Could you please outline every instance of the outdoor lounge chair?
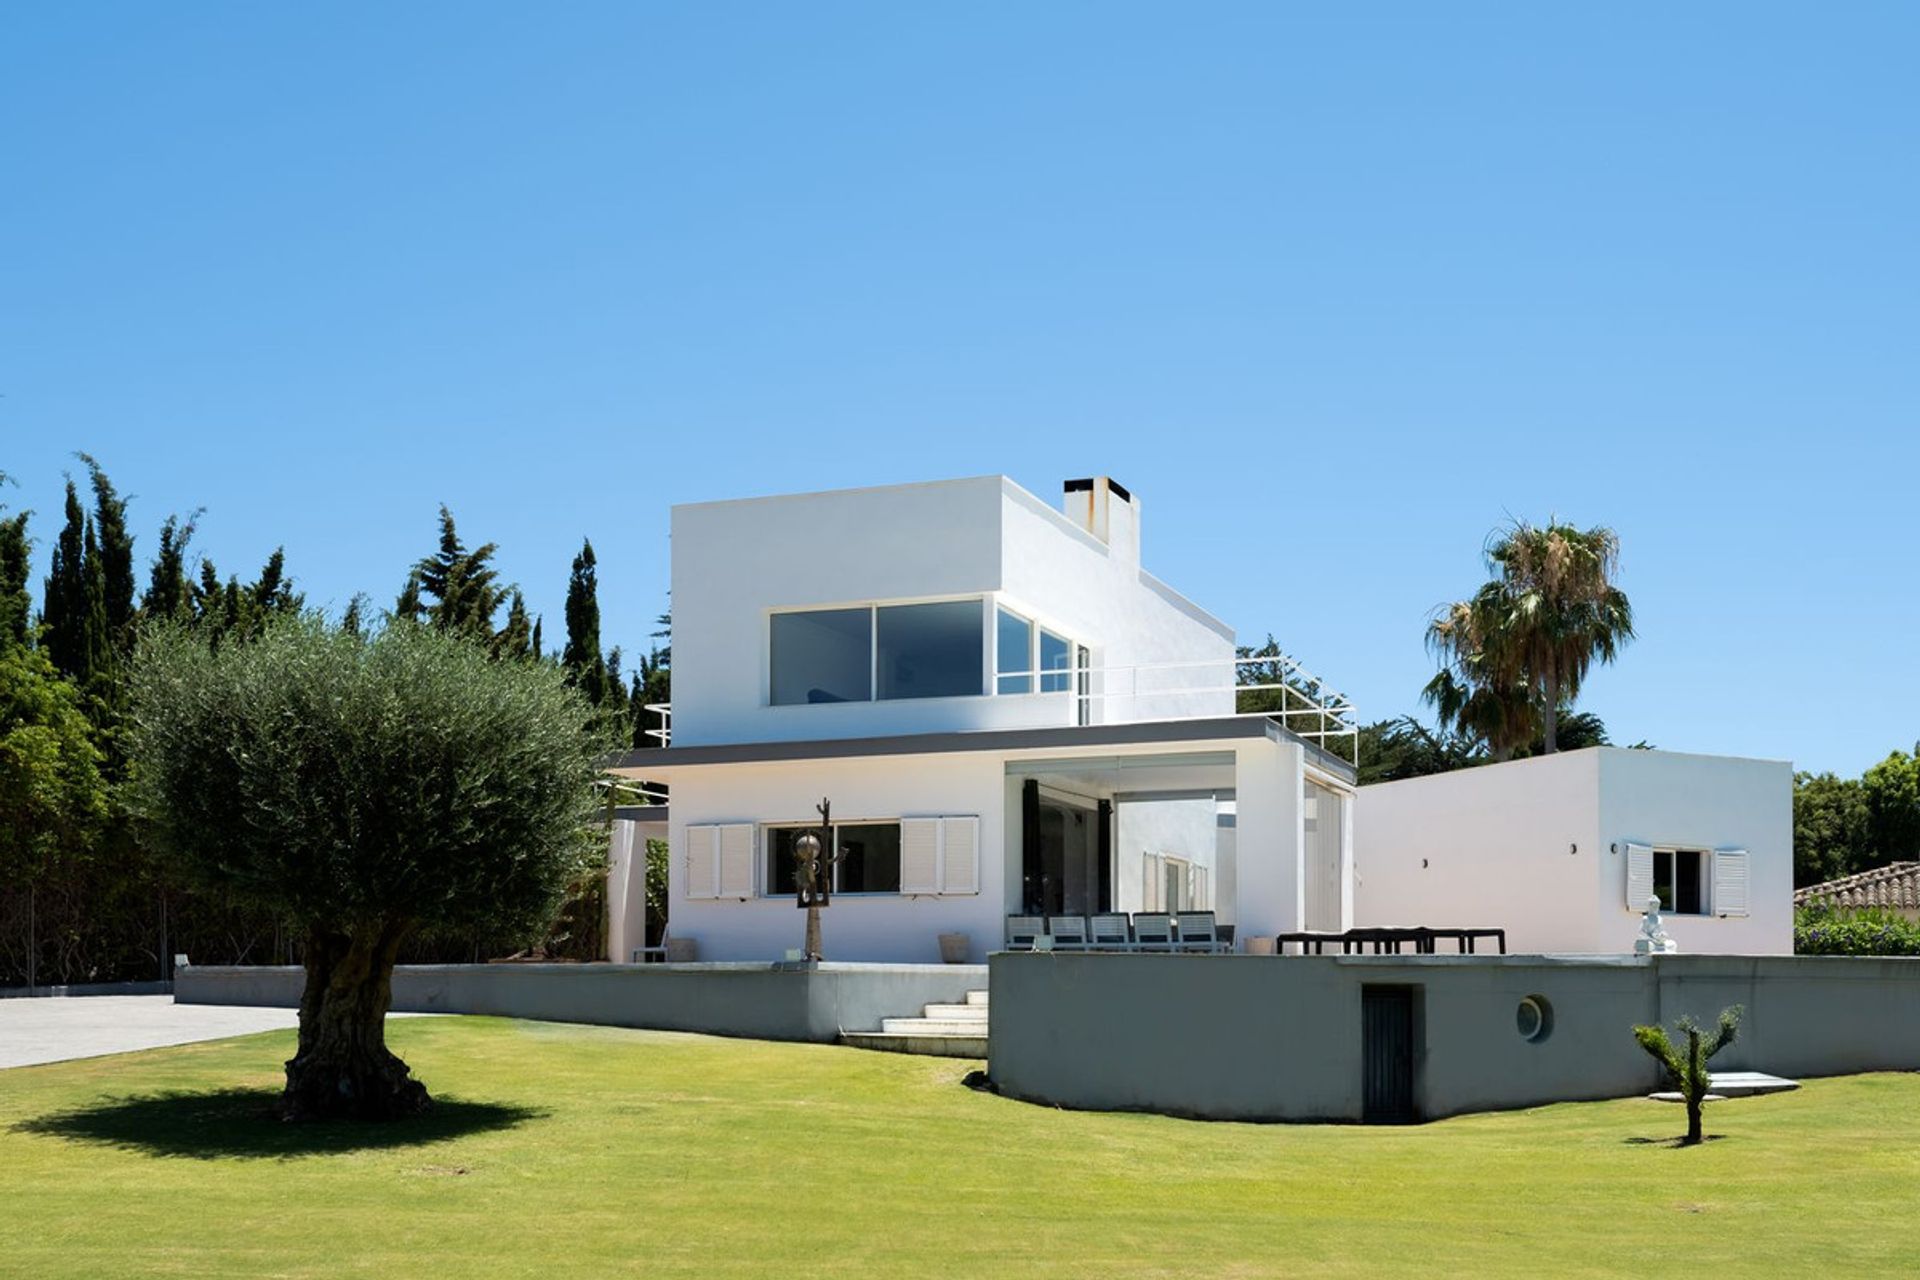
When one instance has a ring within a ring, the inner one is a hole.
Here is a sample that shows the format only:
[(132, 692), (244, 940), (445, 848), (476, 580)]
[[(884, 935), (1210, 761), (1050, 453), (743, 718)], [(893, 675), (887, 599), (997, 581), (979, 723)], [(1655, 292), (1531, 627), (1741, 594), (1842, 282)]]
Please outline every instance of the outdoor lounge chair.
[(1047, 923), (1048, 932), (1054, 937), (1056, 950), (1085, 950), (1088, 943), (1087, 920), (1080, 916), (1050, 916)]
[(1179, 931), (1178, 950), (1185, 952), (1217, 953), (1226, 950), (1217, 932), (1214, 912), (1210, 911), (1180, 912), (1176, 916)]
[(1133, 949), (1129, 918), (1125, 913), (1102, 913), (1091, 916), (1089, 923), (1088, 947), (1095, 950), (1126, 951)]
[(1006, 948), (1011, 951), (1033, 950), (1035, 938), (1046, 934), (1043, 917), (1032, 915), (1009, 915), (1006, 919)]
[(1133, 915), (1134, 946), (1136, 950), (1170, 952), (1174, 950), (1174, 945), (1171, 914), (1163, 913), (1143, 913)]

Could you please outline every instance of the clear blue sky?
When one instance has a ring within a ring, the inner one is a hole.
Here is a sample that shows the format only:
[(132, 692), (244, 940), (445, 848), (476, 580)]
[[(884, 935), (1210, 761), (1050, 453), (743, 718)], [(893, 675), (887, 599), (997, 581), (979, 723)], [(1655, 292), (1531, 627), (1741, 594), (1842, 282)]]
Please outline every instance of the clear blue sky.
[(587, 534), (601, 555), (606, 641), (639, 647), (666, 603), (668, 506), (673, 502), (1003, 471), (1046, 496), (1067, 476), (1110, 472), (1143, 498), (1148, 566), (1258, 640), (1268, 630), (1377, 717), (1416, 709), (1428, 610), (1480, 582), (1483, 537), (1509, 515), (1615, 525), (1642, 637), (1587, 695), (1618, 738), (1853, 772), (1920, 736), (1920, 12), (1913, 4), (1608, 6), (990, 5), (461, 4), (12, 5), (0, 21), (0, 467), (21, 479), (4, 501), (34, 508), (43, 564), (73, 449), (93, 450), (133, 495), (143, 558), (165, 513), (206, 507), (198, 544), (224, 570), (252, 571), (277, 543), (314, 601), (390, 600), (448, 502), (470, 540), (494, 540), (557, 642), (567, 562)]

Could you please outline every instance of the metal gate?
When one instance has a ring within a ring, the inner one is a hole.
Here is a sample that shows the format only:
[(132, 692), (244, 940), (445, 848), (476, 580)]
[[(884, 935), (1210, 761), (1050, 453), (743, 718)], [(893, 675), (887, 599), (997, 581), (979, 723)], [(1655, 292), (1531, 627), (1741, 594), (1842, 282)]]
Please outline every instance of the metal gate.
[(1363, 1041), (1363, 1120), (1368, 1123), (1410, 1123), (1417, 1119), (1415, 1103), (1414, 1054), (1415, 990), (1409, 986), (1366, 986), (1362, 987)]

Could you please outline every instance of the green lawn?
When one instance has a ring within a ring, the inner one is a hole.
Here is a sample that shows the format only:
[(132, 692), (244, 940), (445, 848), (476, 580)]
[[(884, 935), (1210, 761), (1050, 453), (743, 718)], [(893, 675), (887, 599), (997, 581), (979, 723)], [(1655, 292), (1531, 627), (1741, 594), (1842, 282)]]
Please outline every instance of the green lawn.
[(568, 1276), (572, 1275), (1009, 1276), (1456, 1274), (1911, 1273), (1920, 1268), (1920, 1076), (1878, 1075), (1814, 1082), (1798, 1093), (1710, 1106), (1708, 1130), (1724, 1137), (1692, 1151), (1646, 1142), (1682, 1128), (1681, 1110), (1645, 1101), (1567, 1105), (1397, 1129), (1237, 1125), (1054, 1111), (967, 1090), (959, 1082), (971, 1064), (839, 1049), (486, 1019), (396, 1020), (389, 1037), (444, 1104), (419, 1127), (287, 1127), (264, 1118), (290, 1032), (0, 1073), (0, 1273), (9, 1276)]

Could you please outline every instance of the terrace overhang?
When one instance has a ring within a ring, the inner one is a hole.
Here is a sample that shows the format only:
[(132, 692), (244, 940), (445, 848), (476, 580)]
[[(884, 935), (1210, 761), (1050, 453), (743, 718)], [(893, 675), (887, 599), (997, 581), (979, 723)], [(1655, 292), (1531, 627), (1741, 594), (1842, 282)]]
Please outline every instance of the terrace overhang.
[(1299, 746), (1312, 768), (1350, 786), (1356, 781), (1354, 765), (1267, 716), (1242, 715), (1106, 724), (905, 734), (858, 738), (791, 740), (636, 749), (608, 759), (607, 772), (623, 778), (669, 780), (679, 769), (719, 765), (935, 755), (987, 752), (1011, 758), (1035, 754), (1111, 751), (1123, 754), (1179, 748), (1198, 749), (1262, 740)]

